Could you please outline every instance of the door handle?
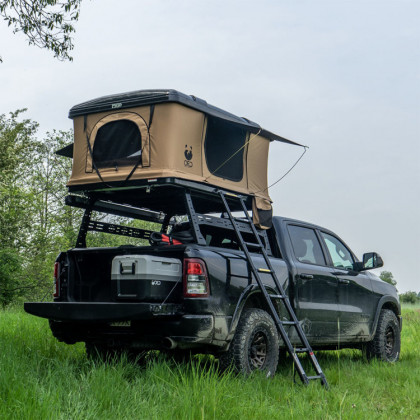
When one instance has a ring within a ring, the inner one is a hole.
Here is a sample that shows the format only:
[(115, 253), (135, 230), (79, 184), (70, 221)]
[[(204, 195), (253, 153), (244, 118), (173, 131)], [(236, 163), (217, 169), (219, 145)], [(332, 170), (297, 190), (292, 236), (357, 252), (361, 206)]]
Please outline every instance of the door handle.
[(309, 280), (314, 278), (313, 275), (309, 274), (300, 274), (300, 278), (302, 279)]
[(350, 282), (349, 280), (345, 279), (338, 279), (339, 283), (345, 284), (349, 284)]

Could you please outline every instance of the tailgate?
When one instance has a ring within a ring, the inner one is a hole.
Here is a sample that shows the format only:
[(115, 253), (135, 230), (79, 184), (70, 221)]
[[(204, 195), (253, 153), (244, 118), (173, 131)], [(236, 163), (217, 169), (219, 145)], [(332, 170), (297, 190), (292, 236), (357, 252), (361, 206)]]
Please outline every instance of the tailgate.
[(181, 305), (171, 304), (139, 303), (130, 303), (126, 302), (122, 303), (100, 302), (26, 302), (24, 306), (25, 311), (33, 315), (53, 320), (62, 321), (84, 321), (107, 322), (131, 320), (140, 320), (151, 319), (157, 316), (167, 316), (180, 314)]

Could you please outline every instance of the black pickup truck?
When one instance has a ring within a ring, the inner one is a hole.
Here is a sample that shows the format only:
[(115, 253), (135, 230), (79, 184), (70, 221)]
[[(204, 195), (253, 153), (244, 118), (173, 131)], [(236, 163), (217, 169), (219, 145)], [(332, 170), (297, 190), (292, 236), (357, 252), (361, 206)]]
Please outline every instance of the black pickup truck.
[[(85, 198), (70, 196), (67, 204), (86, 208), (76, 247), (60, 254), (55, 264), (54, 281), (54, 302), (25, 303), (25, 310), (31, 314), (49, 319), (52, 332), (57, 339), (66, 343), (85, 342), (88, 352), (143, 351), (157, 349), (180, 354), (190, 352), (215, 354), (223, 365), (233, 365), (240, 373), (257, 369), (268, 369), (274, 373), (283, 343), (278, 334), (266, 302), (226, 216), (191, 213), (175, 224), (173, 215), (143, 210), (111, 202), (103, 197)], [(365, 350), (368, 356), (391, 362), (398, 360), (400, 349), (401, 310), (396, 289), (367, 270), (382, 266), (382, 260), (377, 253), (366, 253), (360, 262), (352, 251), (335, 233), (313, 224), (282, 217), (273, 217), (271, 229), (259, 231), (276, 274), (312, 347), (316, 349), (357, 348)], [(90, 230), (130, 236), (151, 243), (138, 246), (128, 245), (105, 248), (86, 248), (86, 233)], [(159, 232), (91, 220), (91, 213), (95, 210), (111, 214), (158, 222), (162, 227)], [(267, 265), (259, 252), (251, 252), (252, 260), (259, 271), (267, 291), (275, 295), (278, 291), (267, 271)], [(298, 342), (294, 329), (288, 327), (291, 344)], [(192, 227), (200, 234), (199, 244), (189, 233)], [(287, 319), (284, 307), (277, 305), (280, 319)], [(236, 223), (247, 236), (244, 220), (237, 218)], [(176, 208), (177, 201), (173, 200), (167, 208)]]

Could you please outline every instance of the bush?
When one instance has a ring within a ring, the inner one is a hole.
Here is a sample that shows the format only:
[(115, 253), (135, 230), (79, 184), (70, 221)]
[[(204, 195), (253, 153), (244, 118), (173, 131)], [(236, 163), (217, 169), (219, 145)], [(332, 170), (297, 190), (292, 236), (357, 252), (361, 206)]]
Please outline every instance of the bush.
[(413, 291), (409, 291), (399, 295), (400, 301), (401, 303), (405, 303), (416, 304), (418, 301), (419, 303), (419, 298), (417, 297), (417, 293)]
[(0, 307), (4, 308), (8, 305), (20, 294), (22, 290), (20, 287), (20, 280), (21, 266), (19, 256), (15, 250), (7, 249), (0, 249)]

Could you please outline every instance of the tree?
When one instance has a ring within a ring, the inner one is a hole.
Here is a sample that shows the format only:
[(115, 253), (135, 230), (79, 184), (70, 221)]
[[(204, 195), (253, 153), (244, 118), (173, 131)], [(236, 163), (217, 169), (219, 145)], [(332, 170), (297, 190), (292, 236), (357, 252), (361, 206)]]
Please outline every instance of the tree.
[(382, 280), (394, 286), (398, 283), (397, 282), (394, 278), (392, 273), (389, 271), (382, 271), (379, 276), (381, 279)]
[(22, 294), (24, 290), (24, 286), (22, 286), (22, 271), (18, 253), (12, 249), (0, 249), (0, 307), (4, 308), (8, 305), (18, 296)]
[(74, 245), (78, 227), (75, 221), (80, 218), (79, 210), (64, 206), (64, 197), (67, 193), (65, 185), (71, 169), (71, 160), (57, 155), (53, 152), (72, 142), (72, 132), (58, 132), (48, 133), (44, 139), (36, 139), (38, 124), (30, 120), (20, 118), (24, 110), (19, 110), (6, 116), (0, 114), (0, 305), (5, 306), (20, 296), (31, 299), (42, 299), (51, 289), (53, 263), (59, 251)]
[(0, 249), (23, 249), (30, 234), (31, 223), (27, 213), (28, 204), (31, 200), (30, 192), (26, 187), (26, 181), (30, 173), (32, 159), (36, 152), (38, 145), (34, 136), (38, 127), (37, 123), (27, 119), (20, 121), (19, 117), (26, 110), (22, 109), (8, 115), (0, 115), (0, 240)]
[(53, 52), (55, 57), (61, 60), (67, 60), (72, 61), (73, 58), (68, 53), (74, 48), (71, 35), (75, 30), (73, 25), (78, 19), (81, 0), (0, 0), (0, 14), (10, 27), (14, 28), (12, 33), (23, 32), (26, 36), (30, 45), (34, 45), (41, 48), (45, 48)]
[(31, 231), (31, 219), (28, 215), (28, 204), (31, 199), (31, 194), (25, 187), (25, 181), (29, 173), (30, 162), (37, 146), (34, 136), (38, 124), (26, 119), (19, 122), (19, 116), (25, 110), (19, 110), (7, 116), (0, 114), (0, 306), (6, 306), (23, 293), (26, 287), (23, 274), (23, 268), (25, 264), (25, 260), (22, 256), (24, 250), (30, 241)]
[(402, 303), (416, 304), (418, 300), (417, 293), (413, 291), (409, 291), (399, 295), (400, 301)]
[(55, 131), (48, 133), (40, 142), (30, 164), (31, 172), (26, 181), (26, 187), (31, 196), (31, 207), (28, 215), (31, 219), (31, 236), (27, 246), (26, 251), (30, 256), (26, 264), (27, 279), (31, 284), (30, 294), (31, 299), (42, 299), (51, 292), (52, 270), (54, 262), (59, 252), (74, 245), (77, 236), (78, 224), (74, 222), (79, 219), (81, 211), (64, 205), (64, 198), (67, 194), (66, 184), (71, 170), (72, 159), (59, 156), (54, 152), (72, 142), (73, 135), (71, 131)]

